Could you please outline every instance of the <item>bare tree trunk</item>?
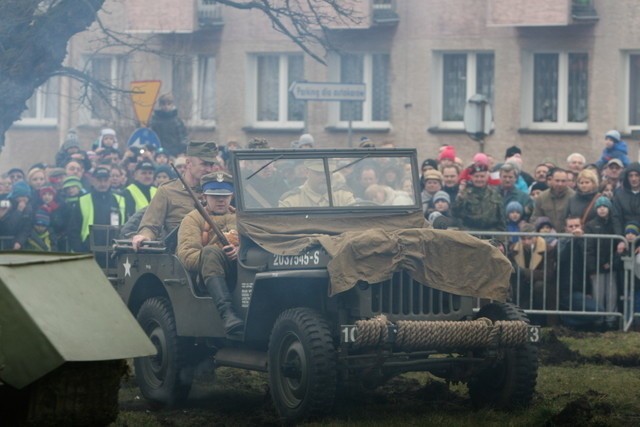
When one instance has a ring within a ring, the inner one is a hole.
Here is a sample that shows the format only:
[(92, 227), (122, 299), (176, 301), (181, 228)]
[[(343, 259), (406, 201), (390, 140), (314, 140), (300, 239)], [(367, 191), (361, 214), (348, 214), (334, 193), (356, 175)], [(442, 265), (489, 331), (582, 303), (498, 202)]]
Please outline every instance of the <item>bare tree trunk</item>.
[(72, 36), (86, 29), (96, 20), (97, 14), (105, 0), (52, 0), (48, 2), (40, 0), (1, 0), (0, 5), (0, 95), (0, 150), (4, 145), (5, 133), (13, 123), (19, 119), (26, 106), (26, 102), (33, 94), (35, 90), (61, 69), (63, 61), (67, 53), (67, 44)]

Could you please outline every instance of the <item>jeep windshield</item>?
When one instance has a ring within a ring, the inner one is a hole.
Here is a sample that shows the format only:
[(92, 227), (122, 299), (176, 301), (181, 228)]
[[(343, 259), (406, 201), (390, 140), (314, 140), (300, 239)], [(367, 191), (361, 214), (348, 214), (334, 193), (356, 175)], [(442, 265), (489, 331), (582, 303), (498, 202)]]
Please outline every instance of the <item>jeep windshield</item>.
[(416, 150), (408, 149), (352, 149), (348, 150), (242, 150), (234, 151), (234, 161), (233, 165), (236, 189), (236, 205), (241, 212), (266, 211), (272, 213), (302, 211), (328, 212), (353, 211), (373, 212), (380, 211), (409, 211), (420, 209), (420, 200)]

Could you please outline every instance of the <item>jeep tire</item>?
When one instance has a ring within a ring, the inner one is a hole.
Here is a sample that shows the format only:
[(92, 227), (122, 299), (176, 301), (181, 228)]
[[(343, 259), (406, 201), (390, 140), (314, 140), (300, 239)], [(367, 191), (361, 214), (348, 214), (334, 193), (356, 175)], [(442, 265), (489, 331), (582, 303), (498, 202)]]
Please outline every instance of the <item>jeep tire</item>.
[(154, 297), (145, 301), (137, 314), (137, 320), (142, 328), (156, 348), (158, 353), (154, 356), (143, 357), (134, 359), (135, 375), (136, 381), (144, 397), (155, 403), (170, 406), (184, 401), (188, 395), (193, 381), (193, 370), (187, 365), (186, 344), (183, 339), (177, 336), (174, 316), (169, 301), (162, 297)]
[[(487, 406), (499, 409), (511, 409), (528, 406), (532, 399), (535, 389), (538, 368), (537, 349), (533, 344), (528, 343), (514, 348), (501, 349), (496, 360), (489, 366), (471, 379), (468, 384), (469, 392), (474, 405), (480, 407)], [(492, 303), (485, 306), (477, 313), (476, 318), (484, 317), (493, 320), (522, 320), (529, 324), (529, 319), (521, 309), (510, 303)], [(474, 356), (485, 357), (485, 351), (478, 351)]]
[(307, 308), (295, 308), (284, 311), (275, 322), (269, 341), (268, 364), (270, 392), (275, 406), (282, 419), (289, 423), (326, 414), (333, 404), (335, 399), (337, 378), (336, 365), (336, 352), (329, 326), (325, 318), (317, 311)]

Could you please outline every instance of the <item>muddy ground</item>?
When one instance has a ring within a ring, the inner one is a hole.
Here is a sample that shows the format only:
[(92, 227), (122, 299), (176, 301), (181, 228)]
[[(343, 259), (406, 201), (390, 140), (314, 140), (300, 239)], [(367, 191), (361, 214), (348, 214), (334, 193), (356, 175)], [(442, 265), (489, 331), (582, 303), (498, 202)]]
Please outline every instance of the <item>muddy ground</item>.
[[(158, 425), (162, 426), (245, 425), (275, 426), (281, 424), (271, 402), (265, 374), (222, 368), (214, 372), (211, 366), (203, 366), (195, 381), (188, 402), (183, 406), (170, 409), (154, 407), (141, 397), (134, 381), (130, 379), (124, 382), (121, 392), (120, 405), (121, 412), (116, 426)], [(430, 414), (436, 411), (446, 417), (465, 412), (472, 413), (475, 409), (466, 395), (457, 392), (442, 381), (415, 378), (409, 374), (391, 380), (383, 386), (374, 390), (354, 389), (340, 392), (334, 409), (327, 419), (318, 421), (319, 425), (328, 424), (338, 425), (355, 423), (361, 425), (382, 425), (375, 421), (376, 414), (392, 411), (412, 419), (412, 415)], [(558, 366), (564, 364), (607, 364), (629, 368), (636, 376), (640, 360), (637, 354), (629, 356), (620, 355), (606, 356), (599, 355), (585, 356), (571, 349), (561, 341), (562, 337), (593, 337), (599, 334), (572, 331), (564, 328), (556, 328), (545, 332), (539, 345), (539, 361), (541, 366)], [(545, 425), (591, 425), (588, 420), (607, 418), (613, 409), (603, 398), (603, 393), (594, 390), (579, 394), (572, 394), (566, 405), (555, 413), (545, 414)], [(534, 405), (544, 398), (536, 394)], [(539, 421), (533, 421), (530, 425), (539, 425)], [(397, 425), (404, 425), (401, 420)]]

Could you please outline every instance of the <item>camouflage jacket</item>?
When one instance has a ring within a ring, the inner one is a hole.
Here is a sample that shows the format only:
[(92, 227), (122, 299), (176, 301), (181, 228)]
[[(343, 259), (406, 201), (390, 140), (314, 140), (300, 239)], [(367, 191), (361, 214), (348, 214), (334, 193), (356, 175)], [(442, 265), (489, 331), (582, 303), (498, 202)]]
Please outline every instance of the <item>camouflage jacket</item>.
[(462, 192), (457, 197), (452, 207), (452, 213), (454, 217), (458, 219), (464, 229), (470, 230), (491, 231), (505, 231), (506, 227), (505, 216), (502, 199), (495, 189), (489, 187), (481, 188), (477, 188), (469, 186)]

